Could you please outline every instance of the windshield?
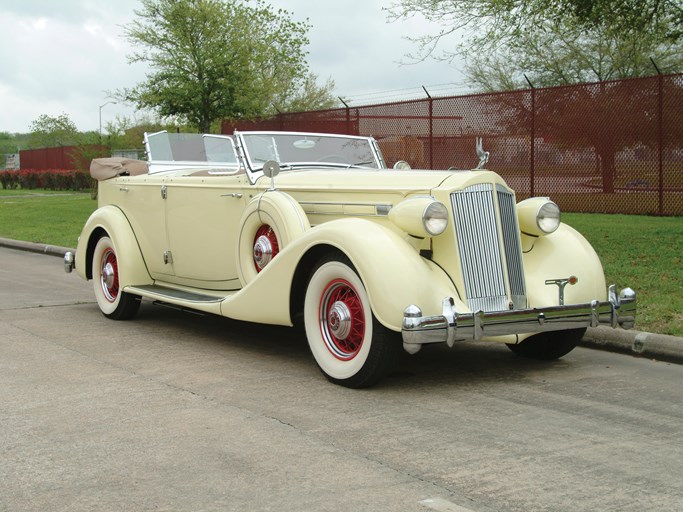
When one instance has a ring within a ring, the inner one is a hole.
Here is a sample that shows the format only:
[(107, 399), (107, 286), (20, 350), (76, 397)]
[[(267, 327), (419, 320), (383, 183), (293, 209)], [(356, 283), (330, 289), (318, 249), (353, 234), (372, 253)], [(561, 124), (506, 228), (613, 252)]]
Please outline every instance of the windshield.
[(293, 133), (240, 133), (244, 145), (245, 155), (252, 171), (260, 170), (265, 162), (269, 160), (275, 160), (285, 167), (307, 166), (324, 167), (348, 167), (380, 168), (381, 164), (371, 139), (363, 137), (317, 134)]
[(232, 138), (225, 136), (196, 134), (186, 133), (177, 133), (160, 132), (146, 135), (146, 139), (148, 155), (148, 160), (153, 161), (176, 162), (207, 162), (237, 165), (237, 159)]

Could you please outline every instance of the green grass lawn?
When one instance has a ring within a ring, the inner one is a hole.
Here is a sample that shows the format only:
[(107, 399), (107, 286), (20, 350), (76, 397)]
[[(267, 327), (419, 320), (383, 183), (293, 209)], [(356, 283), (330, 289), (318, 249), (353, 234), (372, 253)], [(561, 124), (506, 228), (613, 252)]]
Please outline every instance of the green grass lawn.
[[(585, 235), (595, 248), (602, 261), (608, 283), (615, 283), (620, 287), (629, 286), (638, 292), (639, 308), (636, 329), (683, 337), (683, 217), (660, 217), (565, 213), (562, 219)], [(0, 237), (67, 247), (75, 247), (81, 228), (97, 205), (88, 192), (78, 193), (40, 191), (0, 190)]]
[(638, 311), (636, 329), (683, 337), (683, 217), (656, 217), (644, 216), (565, 213), (562, 220), (580, 231), (592, 244), (602, 261), (608, 284), (615, 283), (620, 287), (629, 286), (638, 293)]
[(0, 190), (0, 237), (67, 247), (75, 247), (82, 228), (89, 216), (97, 207), (97, 201), (91, 198), (90, 192), (57, 192), (42, 190)]

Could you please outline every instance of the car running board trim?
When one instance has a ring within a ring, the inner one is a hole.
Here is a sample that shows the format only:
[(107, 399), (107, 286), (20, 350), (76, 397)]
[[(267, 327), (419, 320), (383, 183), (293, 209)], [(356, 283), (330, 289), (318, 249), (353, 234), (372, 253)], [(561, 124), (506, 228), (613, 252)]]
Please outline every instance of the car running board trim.
[(133, 294), (162, 301), (173, 301), (190, 302), (200, 304), (213, 304), (222, 302), (226, 297), (220, 297), (192, 292), (156, 285), (138, 285), (136, 286), (129, 286), (125, 287), (124, 291)]

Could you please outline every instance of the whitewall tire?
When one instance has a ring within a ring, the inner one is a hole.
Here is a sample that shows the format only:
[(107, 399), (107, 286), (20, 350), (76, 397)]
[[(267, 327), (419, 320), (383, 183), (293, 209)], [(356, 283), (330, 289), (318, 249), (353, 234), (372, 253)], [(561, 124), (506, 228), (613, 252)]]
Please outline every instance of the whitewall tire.
[(310, 278), (304, 299), (304, 319), (306, 334), (310, 349), (319, 368), (330, 381), (351, 388), (367, 387), (373, 385), (386, 375), (394, 366), (401, 347), (397, 334), (381, 325), (373, 315), (365, 286), (348, 259), (339, 254), (324, 259), (318, 263)]
[(98, 241), (95, 247), (92, 260), (92, 273), (94, 292), (99, 307), (103, 314), (109, 318), (117, 320), (131, 319), (137, 312), (140, 306), (140, 297), (124, 292), (120, 289), (119, 274), (119, 262), (114, 245), (109, 237), (103, 236)]

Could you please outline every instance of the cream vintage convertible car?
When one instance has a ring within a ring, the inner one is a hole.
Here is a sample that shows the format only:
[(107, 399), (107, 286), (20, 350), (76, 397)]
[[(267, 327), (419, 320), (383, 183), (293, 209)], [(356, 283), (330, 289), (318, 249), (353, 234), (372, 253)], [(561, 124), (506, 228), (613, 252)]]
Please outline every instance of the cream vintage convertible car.
[[(575, 230), (561, 222), (558, 206), (547, 198), (532, 198), (516, 203), (515, 194), (498, 174), (485, 170), (448, 171), (410, 170), (405, 162), (387, 170), (378, 144), (373, 138), (341, 135), (279, 132), (237, 132), (232, 136), (159, 133), (145, 135), (148, 161), (95, 160), (90, 171), (98, 180), (98, 208), (83, 227), (76, 253), (65, 255), (65, 266), (93, 283), (98, 306), (106, 316), (120, 321), (135, 316), (142, 298), (241, 320), (281, 325), (302, 324), (314, 359), (328, 380), (349, 387), (371, 386), (390, 371), (401, 350), (416, 354), (424, 344), (483, 340), (503, 343), (520, 356), (554, 360), (575, 348), (588, 326), (633, 327), (637, 301), (632, 289), (607, 288), (600, 260), (588, 242)], [(487, 154), (478, 148), (484, 164)]]

